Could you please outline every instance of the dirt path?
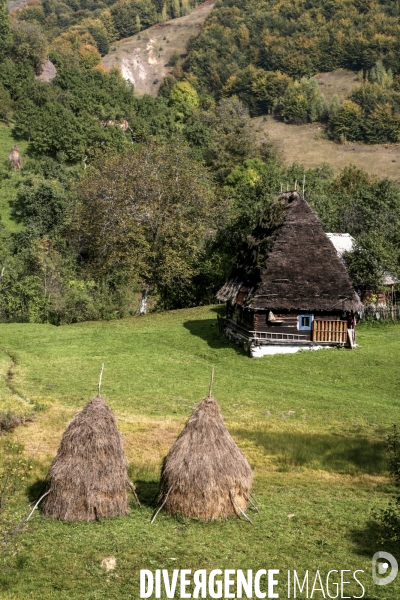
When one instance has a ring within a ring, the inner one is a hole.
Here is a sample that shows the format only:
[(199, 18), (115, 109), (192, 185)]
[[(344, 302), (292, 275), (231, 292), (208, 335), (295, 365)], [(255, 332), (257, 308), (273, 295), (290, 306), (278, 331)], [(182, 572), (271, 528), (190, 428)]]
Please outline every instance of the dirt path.
[(189, 38), (198, 32), (214, 5), (216, 0), (207, 0), (199, 5), (188, 15), (159, 24), (141, 32), (140, 37), (136, 35), (118, 42), (112, 46), (111, 52), (102, 59), (102, 63), (108, 71), (114, 64), (118, 65), (124, 78), (132, 82), (135, 87), (135, 95), (140, 97), (147, 93), (156, 97), (160, 83), (170, 70), (167, 64), (171, 55), (176, 52), (182, 59), (186, 52), (186, 45)]

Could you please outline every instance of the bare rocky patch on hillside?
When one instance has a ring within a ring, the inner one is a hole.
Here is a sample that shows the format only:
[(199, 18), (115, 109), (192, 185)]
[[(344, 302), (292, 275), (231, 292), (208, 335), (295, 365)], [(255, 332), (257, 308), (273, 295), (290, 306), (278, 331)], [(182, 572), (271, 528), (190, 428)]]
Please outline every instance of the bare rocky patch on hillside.
[(102, 58), (102, 63), (108, 71), (115, 65), (119, 67), (124, 78), (132, 82), (135, 87), (135, 95), (140, 97), (147, 93), (156, 97), (160, 83), (172, 68), (168, 64), (172, 54), (178, 54), (181, 61), (186, 52), (186, 45), (189, 38), (198, 32), (215, 3), (215, 0), (206, 0), (185, 16), (158, 24), (136, 35), (118, 42), (113, 45), (109, 54)]

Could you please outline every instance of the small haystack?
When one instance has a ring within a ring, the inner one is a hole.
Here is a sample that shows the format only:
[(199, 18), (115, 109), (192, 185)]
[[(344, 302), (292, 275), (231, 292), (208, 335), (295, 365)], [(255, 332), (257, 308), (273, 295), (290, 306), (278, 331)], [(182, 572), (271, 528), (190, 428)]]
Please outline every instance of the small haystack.
[(11, 149), (8, 155), (8, 159), (11, 163), (12, 164), (12, 168), (14, 171), (18, 171), (21, 169), (22, 165), (22, 160), (20, 152), (18, 146), (14, 145)]
[(162, 465), (159, 498), (162, 507), (170, 514), (178, 513), (187, 518), (197, 518), (203, 521), (215, 520), (219, 518), (242, 514), (248, 519), (244, 512), (250, 502), (250, 491), (253, 474), (248, 462), (231, 437), (225, 425), (216, 400), (212, 395), (212, 385), (211, 383), (209, 396), (205, 398), (194, 411), (177, 440), (173, 444)]
[(98, 395), (89, 402), (80, 413), (75, 416), (63, 435), (59, 449), (48, 474), (49, 490), (43, 504), (43, 514), (66, 521), (90, 521), (127, 514), (129, 512), (127, 494), (128, 479), (126, 462), (121, 438), (114, 415), (102, 397)]

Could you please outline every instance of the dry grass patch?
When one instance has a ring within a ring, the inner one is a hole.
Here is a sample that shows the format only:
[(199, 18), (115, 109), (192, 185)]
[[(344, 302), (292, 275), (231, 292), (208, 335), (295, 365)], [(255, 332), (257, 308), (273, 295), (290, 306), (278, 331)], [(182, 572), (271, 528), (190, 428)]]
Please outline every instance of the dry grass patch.
[(23, 427), (18, 428), (14, 434), (16, 441), (24, 445), (27, 458), (38, 460), (46, 460), (50, 457), (53, 458), (58, 448), (63, 433), (68, 424), (74, 416), (79, 410), (79, 408), (66, 407), (59, 404), (53, 404), (49, 406), (47, 404), (45, 410), (36, 415), (34, 422), (28, 423)]
[(161, 421), (141, 420), (135, 421), (117, 417), (118, 425), (123, 436), (125, 452), (128, 462), (135, 462), (135, 465), (151, 465), (158, 466), (175, 440), (183, 426), (183, 421)]
[(336, 93), (340, 100), (344, 100), (360, 82), (357, 76), (354, 72), (346, 70), (338, 70), (330, 72), (316, 74), (316, 76), (321, 92), (329, 102)]
[(400, 181), (400, 145), (366, 145), (359, 143), (353, 143), (339, 144), (327, 139), (324, 128), (320, 124), (291, 125), (277, 121), (271, 117), (258, 117), (253, 119), (254, 129), (267, 134), (271, 141), (275, 143), (281, 152), (285, 164), (290, 165), (295, 162), (303, 165), (307, 168), (315, 168), (320, 166), (324, 163), (329, 163), (336, 173), (348, 165), (353, 164), (369, 173), (373, 173), (382, 178), (387, 177)]

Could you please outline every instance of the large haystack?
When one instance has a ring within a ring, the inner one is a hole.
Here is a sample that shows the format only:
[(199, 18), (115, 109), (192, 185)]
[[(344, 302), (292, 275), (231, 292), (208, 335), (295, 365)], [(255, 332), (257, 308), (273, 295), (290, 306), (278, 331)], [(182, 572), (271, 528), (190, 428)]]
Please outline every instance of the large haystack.
[(169, 514), (178, 513), (187, 518), (197, 518), (203, 521), (208, 521), (239, 514), (248, 507), (252, 476), (252, 471), (245, 457), (236, 445), (225, 425), (216, 400), (210, 393), (194, 411), (180, 435), (171, 448), (162, 465), (159, 499)]
[(50, 490), (43, 503), (44, 514), (66, 521), (92, 520), (128, 514), (129, 510), (127, 496), (128, 475), (121, 436), (114, 416), (102, 397), (98, 396), (91, 400), (71, 422), (63, 435), (59, 449), (51, 467), (48, 477)]

